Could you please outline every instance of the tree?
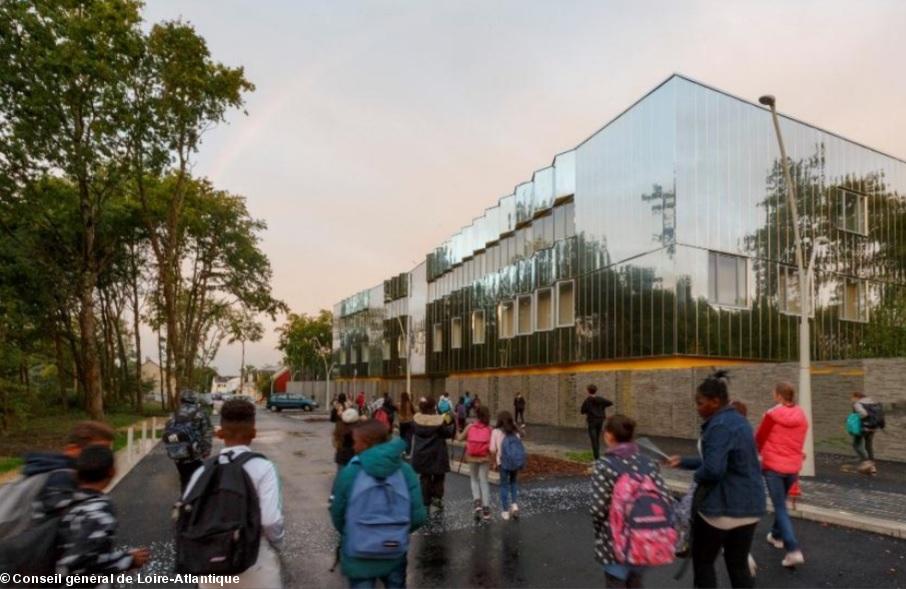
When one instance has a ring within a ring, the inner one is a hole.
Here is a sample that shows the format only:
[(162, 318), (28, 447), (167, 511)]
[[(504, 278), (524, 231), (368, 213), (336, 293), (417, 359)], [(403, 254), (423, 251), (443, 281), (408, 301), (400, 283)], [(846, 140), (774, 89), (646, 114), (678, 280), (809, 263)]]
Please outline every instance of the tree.
[[(326, 377), (326, 372), (329, 368), (329, 355), (332, 348), (332, 332), (333, 314), (327, 310), (321, 310), (317, 316), (313, 317), (303, 313), (299, 314), (293, 313), (288, 314), (285, 324), (277, 329), (279, 336), (278, 348), (283, 354), (283, 362), (294, 372), (301, 371), (310, 377), (318, 378), (322, 376)], [(328, 362), (325, 368), (325, 358)]]
[(65, 2), (49, 0), (6, 0), (0, 4), (0, 152), (1, 200), (28, 205), (28, 191), (23, 189), (36, 178), (63, 176), (70, 178), (78, 199), (78, 256), (74, 271), (80, 344), (79, 349), (81, 379), (87, 395), (87, 408), (92, 418), (102, 418), (104, 409), (99, 368), (94, 299), (101, 262), (99, 254), (101, 219), (128, 169), (126, 134), (129, 108), (128, 83), (141, 54), (140, 3), (132, 0), (76, 0)]
[[(182, 273), (184, 266), (182, 254), (189, 228), (188, 202), (199, 189), (199, 183), (190, 177), (190, 164), (205, 131), (223, 120), (228, 109), (242, 107), (242, 94), (255, 88), (245, 79), (243, 68), (230, 68), (212, 60), (205, 42), (190, 25), (176, 21), (155, 25), (148, 36), (146, 48), (131, 80), (131, 98), (135, 107), (130, 123), (130, 154), (137, 196), (142, 206), (150, 244), (156, 263), (164, 322), (166, 326), (168, 356), (173, 358), (177, 389), (191, 378), (201, 334), (192, 331), (180, 316), (183, 309)], [(149, 185), (149, 179), (167, 176), (167, 182)]]

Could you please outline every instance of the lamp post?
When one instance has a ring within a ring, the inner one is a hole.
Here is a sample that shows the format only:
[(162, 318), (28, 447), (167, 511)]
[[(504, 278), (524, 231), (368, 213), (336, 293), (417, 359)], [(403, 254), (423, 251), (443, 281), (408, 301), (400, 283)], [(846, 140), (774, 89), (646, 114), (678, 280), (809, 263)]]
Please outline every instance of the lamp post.
[(805, 414), (809, 424), (803, 449), (805, 458), (800, 475), (810, 477), (815, 475), (814, 444), (813, 430), (810, 361), (810, 325), (809, 320), (811, 301), (811, 284), (815, 255), (814, 249), (807, 269), (805, 264), (802, 238), (800, 232), (795, 188), (781, 132), (775, 97), (770, 94), (759, 97), (759, 103), (770, 108), (774, 128), (780, 151), (788, 201), (793, 227), (795, 243), (795, 251), (799, 280), (800, 317), (799, 328), (799, 403)]

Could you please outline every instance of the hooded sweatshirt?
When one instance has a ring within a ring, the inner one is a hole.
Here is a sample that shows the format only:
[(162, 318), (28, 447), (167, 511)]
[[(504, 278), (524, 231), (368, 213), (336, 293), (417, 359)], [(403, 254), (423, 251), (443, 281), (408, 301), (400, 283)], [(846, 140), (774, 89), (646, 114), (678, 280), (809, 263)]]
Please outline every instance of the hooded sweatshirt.
[(427, 517), (423, 503), (419, 481), (415, 473), (410, 466), (402, 461), (402, 454), (406, 448), (405, 442), (398, 437), (388, 442), (371, 447), (358, 455), (359, 461), (348, 464), (339, 474), (333, 488), (334, 499), (330, 509), (331, 517), (334, 525), (341, 535), (341, 568), (344, 575), (351, 579), (365, 579), (386, 576), (396, 569), (406, 557), (391, 560), (385, 559), (366, 559), (349, 557), (345, 553), (345, 518), (348, 501), (356, 479), (361, 470), (376, 478), (386, 478), (401, 469), (410, 494), (410, 531), (414, 531), (423, 525)]
[(35, 509), (35, 517), (40, 518), (66, 508), (71, 504), (74, 493), (77, 487), (74, 476), (75, 468), (75, 460), (63, 454), (55, 453), (31, 453), (26, 455), (22, 472), (23, 476), (27, 477), (49, 473), (46, 481), (36, 500)]
[(796, 474), (800, 471), (803, 461), (803, 448), (806, 435), (809, 425), (802, 409), (797, 405), (779, 404), (766, 412), (756, 434), (756, 443), (762, 458), (762, 469), (784, 474)]

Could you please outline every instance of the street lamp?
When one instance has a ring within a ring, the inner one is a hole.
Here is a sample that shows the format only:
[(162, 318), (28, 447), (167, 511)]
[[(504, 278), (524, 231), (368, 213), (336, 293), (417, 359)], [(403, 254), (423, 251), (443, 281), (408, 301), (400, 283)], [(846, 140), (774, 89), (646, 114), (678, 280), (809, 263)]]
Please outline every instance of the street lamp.
[(803, 244), (800, 232), (796, 196), (789, 163), (785, 149), (776, 108), (776, 99), (772, 94), (759, 97), (759, 103), (770, 108), (776, 136), (779, 146), (794, 234), (796, 259), (799, 276), (800, 320), (799, 337), (799, 403), (805, 413), (809, 426), (807, 430), (804, 448), (805, 458), (800, 475), (810, 477), (815, 475), (814, 444), (813, 430), (810, 361), (810, 327), (809, 320), (811, 300), (811, 285), (816, 247), (813, 251), (808, 268), (806, 268), (803, 251)]

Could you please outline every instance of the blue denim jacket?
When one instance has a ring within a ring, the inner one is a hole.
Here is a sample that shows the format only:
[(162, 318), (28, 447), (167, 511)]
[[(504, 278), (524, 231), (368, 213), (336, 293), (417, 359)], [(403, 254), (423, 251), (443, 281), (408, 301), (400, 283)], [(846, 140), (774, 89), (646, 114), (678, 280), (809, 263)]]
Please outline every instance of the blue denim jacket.
[(700, 458), (683, 458), (681, 468), (695, 471), (694, 480), (706, 490), (698, 511), (707, 516), (753, 517), (765, 515), (766, 507), (765, 491), (752, 428), (746, 419), (732, 407), (727, 406), (721, 409), (701, 425)]

